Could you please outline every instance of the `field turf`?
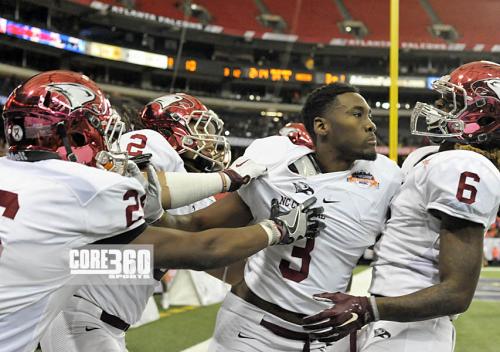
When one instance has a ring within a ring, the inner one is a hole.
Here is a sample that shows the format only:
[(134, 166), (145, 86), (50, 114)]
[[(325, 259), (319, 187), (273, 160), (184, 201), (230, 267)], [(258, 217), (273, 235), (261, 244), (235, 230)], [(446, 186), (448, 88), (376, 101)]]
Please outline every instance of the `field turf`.
[[(164, 317), (157, 321), (135, 329), (130, 330), (127, 334), (127, 346), (130, 352), (175, 352), (184, 350), (211, 337), (219, 304), (210, 306), (198, 308), (175, 308), (160, 312)], [(474, 300), (468, 311), (460, 316), (455, 322), (457, 337), (455, 352), (500, 352), (500, 301), (482, 301)], [(482, 271), (482, 277), (500, 279), (500, 271)]]

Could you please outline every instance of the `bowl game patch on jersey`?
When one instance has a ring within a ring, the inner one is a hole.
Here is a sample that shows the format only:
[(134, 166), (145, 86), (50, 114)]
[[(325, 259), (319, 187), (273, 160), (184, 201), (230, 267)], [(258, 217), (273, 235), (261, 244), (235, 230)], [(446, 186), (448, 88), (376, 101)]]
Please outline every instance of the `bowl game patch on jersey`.
[(375, 188), (379, 188), (379, 183), (370, 172), (360, 171), (356, 171), (347, 177), (347, 182), (354, 183), (366, 188), (372, 187)]

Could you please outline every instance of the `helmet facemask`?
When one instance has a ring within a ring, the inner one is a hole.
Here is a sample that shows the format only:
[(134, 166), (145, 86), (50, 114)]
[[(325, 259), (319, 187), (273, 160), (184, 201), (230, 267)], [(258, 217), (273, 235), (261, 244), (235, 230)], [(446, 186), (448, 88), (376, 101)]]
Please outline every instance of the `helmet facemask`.
[(106, 146), (106, 150), (103, 150), (98, 153), (95, 158), (97, 167), (123, 175), (125, 174), (127, 167), (128, 159), (128, 154), (122, 150), (119, 142), (122, 135), (126, 129), (126, 124), (122, 120), (120, 115), (112, 108), (112, 113), (106, 122), (103, 133), (104, 133), (104, 141)]
[(441, 78), (433, 83), (433, 89), (442, 95), (442, 100), (447, 104), (440, 110), (438, 105), (434, 107), (421, 103), (417, 103), (411, 119), (411, 129), (413, 134), (429, 136), (435, 140), (446, 140), (454, 143), (481, 146), (481, 149), (490, 149), (500, 146), (500, 65), (489, 61), (477, 61), (465, 64), (452, 71), (449, 75)]
[[(460, 138), (464, 132), (465, 124), (459, 118), (467, 109), (467, 95), (465, 89), (448, 81), (450, 76), (445, 76), (440, 79), (433, 82), (432, 86), (434, 90), (441, 94), (442, 99), (448, 103), (449, 109), (444, 110), (426, 103), (417, 102), (413, 110), (411, 117), (411, 133), (415, 135), (430, 136), (433, 140), (437, 139), (442, 141), (452, 138)], [(423, 126), (422, 119), (426, 125)]]
[(182, 136), (181, 143), (182, 148), (186, 151), (193, 153), (192, 158), (201, 170), (200, 171), (210, 172), (219, 171), (228, 167), (231, 160), (231, 154), (229, 145), (226, 138), (221, 135), (223, 131), (223, 122), (212, 110), (204, 111), (197, 110), (192, 112), (185, 127), (189, 134)]

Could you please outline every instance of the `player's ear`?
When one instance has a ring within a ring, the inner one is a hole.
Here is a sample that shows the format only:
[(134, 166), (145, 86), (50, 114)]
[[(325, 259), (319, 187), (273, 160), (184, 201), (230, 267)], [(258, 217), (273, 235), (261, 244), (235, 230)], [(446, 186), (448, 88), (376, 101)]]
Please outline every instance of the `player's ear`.
[(319, 116), (314, 118), (313, 123), (314, 131), (317, 136), (325, 136), (328, 134), (329, 128), (330, 127), (329, 122), (324, 118)]

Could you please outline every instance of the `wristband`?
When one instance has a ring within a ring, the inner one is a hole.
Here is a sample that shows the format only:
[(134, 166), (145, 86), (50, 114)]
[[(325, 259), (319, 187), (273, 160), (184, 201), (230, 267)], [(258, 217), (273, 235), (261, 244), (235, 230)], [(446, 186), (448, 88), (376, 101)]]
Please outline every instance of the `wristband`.
[(268, 246), (278, 244), (281, 239), (282, 235), (281, 232), (276, 224), (271, 220), (265, 220), (259, 223), (259, 224), (265, 231), (268, 236)]
[(218, 173), (220, 176), (222, 181), (223, 189), (222, 187), (222, 192), (228, 192), (230, 188), (231, 184), (231, 180), (228, 175), (227, 176), (224, 172), (220, 172)]

